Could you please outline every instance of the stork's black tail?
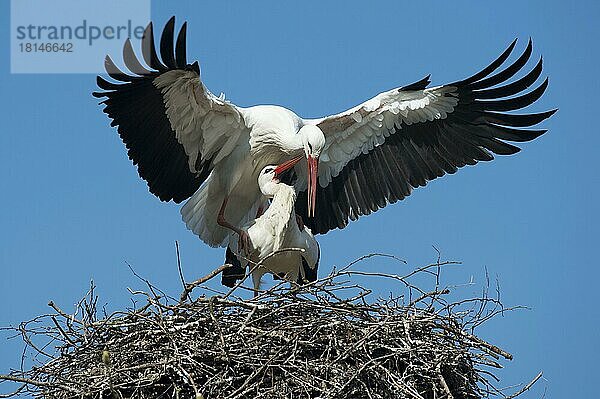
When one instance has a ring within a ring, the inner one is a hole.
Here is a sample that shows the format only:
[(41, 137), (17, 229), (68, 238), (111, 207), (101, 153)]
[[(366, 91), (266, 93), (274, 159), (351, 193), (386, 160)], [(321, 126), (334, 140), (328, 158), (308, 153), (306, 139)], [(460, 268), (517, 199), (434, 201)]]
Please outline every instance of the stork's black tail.
[(300, 272), (298, 279), (298, 284), (304, 284), (316, 281), (317, 280), (318, 266), (318, 261), (313, 269), (310, 266), (304, 257), (302, 257), (302, 266), (304, 274), (304, 279), (302, 279), (301, 274)]
[(239, 280), (243, 279), (245, 275), (245, 268), (243, 268), (238, 258), (229, 247), (226, 249), (225, 263), (233, 265), (233, 266), (226, 269), (222, 272), (222, 278), (221, 283), (225, 286), (232, 288), (236, 283)]

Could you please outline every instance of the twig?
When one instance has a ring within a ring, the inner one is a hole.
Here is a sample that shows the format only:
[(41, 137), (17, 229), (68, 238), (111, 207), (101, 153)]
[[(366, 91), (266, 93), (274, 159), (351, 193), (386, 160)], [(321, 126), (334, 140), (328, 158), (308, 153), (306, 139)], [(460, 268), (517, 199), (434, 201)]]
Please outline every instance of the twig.
[(176, 239), (175, 244), (176, 248), (177, 266), (180, 279), (180, 280), (182, 284), (182, 287), (185, 291), (186, 287), (186, 284), (181, 264), (179, 245), (178, 241)]
[(520, 390), (517, 392), (504, 398), (505, 399), (512, 399), (522, 394), (527, 391), (543, 376), (543, 372), (541, 370), (537, 375), (536, 377)]
[(15, 397), (24, 389), (29, 385), (26, 383), (22, 383), (16, 390), (7, 394), (0, 394), (0, 398), (4, 399), (5, 398), (10, 398)]
[(73, 345), (77, 344), (68, 336), (64, 330), (60, 325), (54, 316), (52, 316), (51, 319), (56, 327), (60, 333), (67, 341)]
[(206, 275), (190, 283), (186, 283), (182, 280), (184, 284), (184, 289), (180, 296), (179, 303), (183, 303), (188, 299), (189, 295), (195, 288), (213, 278), (228, 268), (233, 266), (230, 264), (223, 264)]
[(83, 324), (83, 322), (77, 319), (73, 316), (67, 314), (60, 309), (53, 301), (48, 301), (48, 306), (52, 308), (60, 315), (64, 318), (68, 320), (70, 320), (79, 324)]
[(73, 392), (77, 393), (77, 390), (65, 385), (59, 383), (53, 382), (48, 382), (30, 379), (28, 378), (14, 376), (8, 375), (0, 375), (0, 381), (9, 381), (18, 382), (33, 386), (40, 387), (60, 388), (66, 391)]
[(509, 353), (496, 346), (489, 343), (465, 331), (452, 327), (448, 325), (437, 325), (442, 329), (461, 335), (479, 344), (489, 350), (495, 354), (503, 356), (506, 360), (512, 360), (513, 356)]

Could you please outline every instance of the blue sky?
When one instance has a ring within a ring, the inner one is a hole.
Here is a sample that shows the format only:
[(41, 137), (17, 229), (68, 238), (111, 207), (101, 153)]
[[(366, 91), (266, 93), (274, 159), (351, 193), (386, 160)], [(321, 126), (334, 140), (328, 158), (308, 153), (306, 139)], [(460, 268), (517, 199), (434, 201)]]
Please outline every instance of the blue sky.
[[(525, 397), (540, 398), (545, 389), (547, 398), (594, 397), (600, 323), (596, 289), (600, 276), (595, 249), (600, 232), (597, 205), (600, 201), (595, 152), (600, 146), (597, 118), (599, 11), (598, 2), (506, 1), (492, 6), (482, 2), (341, 2), (198, 2), (152, 2), (152, 19), (161, 27), (172, 14), (188, 22), (188, 58), (200, 60), (204, 82), (214, 93), (225, 92), (228, 98), (242, 106), (264, 103), (281, 104), (308, 118), (344, 111), (381, 91), (412, 82), (431, 72), (434, 86), (471, 75), (493, 59), (517, 36), (520, 50), (531, 35), (535, 54), (544, 56), (545, 74), (551, 78), (547, 94), (531, 108), (538, 111), (559, 107), (559, 112), (542, 125), (550, 131), (532, 143), (525, 143), (522, 153), (465, 169), (431, 183), (403, 201), (320, 238), (323, 273), (369, 252), (386, 252), (407, 260), (408, 267), (380, 259), (362, 264), (363, 269), (399, 272), (435, 260), (434, 244), (445, 258), (464, 262), (448, 271), (448, 283), (476, 282), (457, 293), (466, 296), (479, 293), (485, 281), (485, 269), (499, 281), (505, 305), (528, 305), (532, 310), (512, 313), (492, 321), (478, 333), (516, 356), (500, 374), (504, 386), (528, 381), (543, 369), (545, 378)], [(90, 92), (96, 88), (93, 74), (10, 74), (9, 2), (2, 2), (1, 20), (0, 105), (3, 123), (0, 138), (0, 325), (14, 324), (45, 312), (50, 298), (68, 310), (94, 279), (102, 302), (116, 309), (129, 303), (127, 288), (140, 286), (124, 262), (168, 292), (179, 293), (174, 241), (179, 240), (187, 278), (199, 277), (222, 263), (223, 251), (205, 246), (180, 222), (179, 205), (162, 203), (151, 195), (126, 156), (124, 147)], [(0, 373), (19, 365), (22, 345), (0, 333)], [(366, 281), (383, 295), (391, 289), (400, 294), (402, 287), (382, 286)]]

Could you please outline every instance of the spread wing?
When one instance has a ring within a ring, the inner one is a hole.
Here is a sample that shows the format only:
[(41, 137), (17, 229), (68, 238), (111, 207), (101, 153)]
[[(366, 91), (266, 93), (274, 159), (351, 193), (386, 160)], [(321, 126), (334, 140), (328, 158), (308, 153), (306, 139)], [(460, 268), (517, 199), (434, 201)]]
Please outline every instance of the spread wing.
[(139, 175), (147, 182), (151, 192), (162, 200), (180, 202), (191, 196), (208, 176), (215, 164), (229, 155), (241, 139), (248, 138), (248, 132), (239, 109), (234, 105), (212, 94), (201, 81), (198, 61), (188, 65), (186, 58), (186, 23), (182, 26), (174, 43), (175, 20), (173, 16), (166, 24), (160, 40), (160, 58), (155, 48), (152, 22), (146, 28), (142, 41), (142, 55), (146, 66), (137, 58), (129, 40), (125, 42), (123, 50), (123, 61), (129, 72), (122, 72), (107, 55), (104, 68), (115, 83), (98, 76), (97, 83), (101, 91), (92, 94), (96, 97), (103, 98), (104, 111), (112, 120), (111, 126), (117, 126), (119, 134), (128, 150), (129, 157), (138, 168)]
[(537, 81), (542, 71), (542, 59), (522, 78), (509, 80), (525, 66), (532, 53), (531, 39), (523, 54), (502, 70), (493, 74), (509, 57), (516, 44), (516, 39), (496, 60), (483, 70), (467, 79), (428, 89), (429, 77), (410, 85), (385, 92), (343, 113), (316, 120), (305, 121), (321, 127), (327, 140), (320, 158), (315, 218), (307, 218), (306, 191), (299, 192), (296, 209), (314, 233), (324, 233), (332, 229), (345, 227), (349, 222), (409, 196), (413, 188), (425, 186), (427, 182), (441, 176), (454, 173), (461, 167), (494, 159), (492, 154), (509, 155), (518, 152), (519, 148), (507, 142), (529, 142), (546, 131), (526, 129), (539, 123), (553, 114), (556, 110), (539, 113), (520, 114), (506, 113), (527, 107), (541, 97), (549, 83), (547, 79), (534, 89), (522, 94)]

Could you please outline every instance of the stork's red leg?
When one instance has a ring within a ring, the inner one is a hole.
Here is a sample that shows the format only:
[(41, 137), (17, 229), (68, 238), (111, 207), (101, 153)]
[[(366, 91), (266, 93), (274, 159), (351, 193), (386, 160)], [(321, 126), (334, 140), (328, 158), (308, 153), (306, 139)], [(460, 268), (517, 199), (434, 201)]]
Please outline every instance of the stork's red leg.
[(248, 233), (244, 230), (237, 227), (230, 223), (226, 220), (224, 215), (228, 200), (228, 196), (225, 196), (217, 217), (217, 223), (221, 226), (229, 229), (237, 233), (239, 238), (238, 245), (238, 250), (245, 253), (249, 250), (250, 246), (250, 239)]

